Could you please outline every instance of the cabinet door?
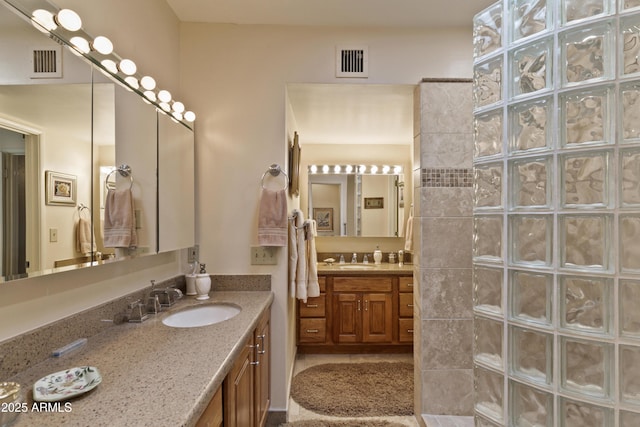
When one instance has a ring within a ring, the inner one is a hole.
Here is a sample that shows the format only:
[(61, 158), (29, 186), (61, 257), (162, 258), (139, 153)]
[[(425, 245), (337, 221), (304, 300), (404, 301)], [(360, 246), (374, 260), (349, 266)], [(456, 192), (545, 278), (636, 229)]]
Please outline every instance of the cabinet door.
[(392, 294), (388, 293), (383, 293), (379, 294), (363, 294), (363, 311), (362, 342), (371, 343), (388, 343), (392, 342), (393, 327), (392, 322)]
[(251, 345), (251, 342), (247, 342), (242, 351), (225, 380), (224, 386), (225, 404), (224, 423), (225, 427), (249, 427), (254, 425), (254, 370), (252, 364), (255, 352)]
[(270, 404), (270, 316), (267, 312), (260, 322), (255, 332), (254, 341), (258, 356), (255, 375), (255, 406), (256, 426), (260, 427), (265, 426)]
[(338, 343), (355, 343), (360, 341), (361, 317), (361, 304), (360, 294), (350, 293), (339, 293), (334, 295), (334, 316), (333, 331), (334, 341)]
[(196, 423), (196, 427), (221, 427), (223, 424), (223, 409), (222, 388), (219, 388), (211, 400), (209, 404), (202, 415)]

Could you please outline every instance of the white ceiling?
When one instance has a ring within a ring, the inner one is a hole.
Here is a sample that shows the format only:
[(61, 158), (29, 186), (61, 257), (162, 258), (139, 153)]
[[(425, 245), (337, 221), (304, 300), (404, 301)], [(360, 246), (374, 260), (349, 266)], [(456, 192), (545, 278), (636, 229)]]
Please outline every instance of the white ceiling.
[[(219, 23), (281, 25), (343, 26), (440, 28), (447, 27), (470, 27), (475, 14), (492, 4), (497, 0), (166, 0), (181, 21)], [(411, 144), (413, 127), (412, 90), (410, 86), (385, 85), (297, 84), (288, 86), (288, 92), (296, 122), (296, 129), (305, 142), (322, 143), (398, 144)]]

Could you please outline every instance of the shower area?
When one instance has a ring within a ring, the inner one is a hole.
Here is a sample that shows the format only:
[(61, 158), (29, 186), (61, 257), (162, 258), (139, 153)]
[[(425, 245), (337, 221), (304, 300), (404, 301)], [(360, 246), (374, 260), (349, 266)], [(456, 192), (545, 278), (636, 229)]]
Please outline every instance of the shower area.
[(474, 413), (476, 426), (635, 427), (640, 425), (640, 0), (503, 0), (482, 11), (474, 19), (473, 119), (474, 123), (473, 286), (473, 341)]

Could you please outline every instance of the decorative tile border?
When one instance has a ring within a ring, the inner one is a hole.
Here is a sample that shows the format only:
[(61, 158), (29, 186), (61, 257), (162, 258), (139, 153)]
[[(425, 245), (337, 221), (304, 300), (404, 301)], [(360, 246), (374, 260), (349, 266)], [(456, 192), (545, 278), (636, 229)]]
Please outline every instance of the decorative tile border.
[(473, 181), (473, 169), (469, 168), (423, 168), (421, 171), (421, 181), (422, 187), (472, 187)]

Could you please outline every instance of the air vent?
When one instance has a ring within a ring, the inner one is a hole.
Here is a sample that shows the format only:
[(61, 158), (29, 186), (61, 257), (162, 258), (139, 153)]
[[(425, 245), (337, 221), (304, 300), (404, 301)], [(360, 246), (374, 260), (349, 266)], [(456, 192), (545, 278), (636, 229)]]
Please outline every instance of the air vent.
[(35, 48), (32, 50), (31, 61), (32, 66), (31, 71), (31, 78), (62, 78), (61, 56), (62, 52), (60, 47), (52, 48), (48, 47), (46, 48)]
[(336, 77), (341, 77), (364, 78), (368, 77), (368, 47), (350, 47), (338, 46), (336, 50)]

